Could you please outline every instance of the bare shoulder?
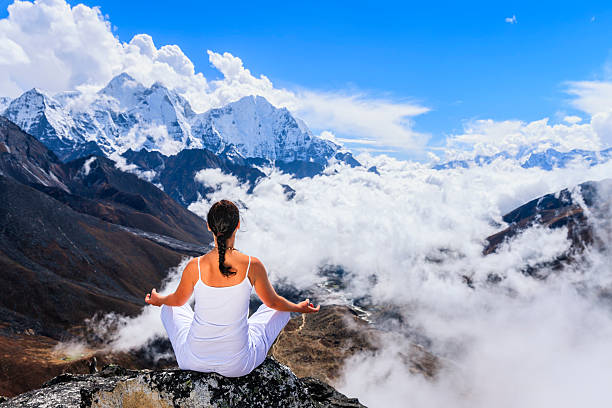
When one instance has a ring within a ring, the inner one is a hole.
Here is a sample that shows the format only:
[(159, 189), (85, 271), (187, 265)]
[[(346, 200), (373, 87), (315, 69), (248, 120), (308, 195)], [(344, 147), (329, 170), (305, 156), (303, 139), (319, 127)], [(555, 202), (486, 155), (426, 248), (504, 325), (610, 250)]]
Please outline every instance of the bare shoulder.
[(260, 260), (260, 259), (254, 256), (251, 256), (251, 263), (249, 271), (249, 275), (251, 278), (252, 283), (253, 283), (261, 277), (265, 277), (267, 274), (266, 270), (263, 264)]
[(198, 273), (198, 267), (199, 257), (193, 257), (187, 264), (184, 269), (183, 274), (188, 276), (191, 277), (196, 277), (197, 279)]
[(251, 267), (253, 271), (265, 270), (265, 269), (262, 262), (257, 257), (253, 256), (250, 257)]

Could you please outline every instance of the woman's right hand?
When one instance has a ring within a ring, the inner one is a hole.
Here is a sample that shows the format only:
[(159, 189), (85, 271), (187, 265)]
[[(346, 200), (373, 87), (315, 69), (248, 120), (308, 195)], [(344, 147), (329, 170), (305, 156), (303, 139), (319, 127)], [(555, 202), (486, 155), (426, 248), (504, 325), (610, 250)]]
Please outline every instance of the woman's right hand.
[(162, 301), (162, 296), (158, 294), (158, 293), (154, 287), (152, 291), (145, 296), (145, 302), (152, 305), (156, 306), (160, 306), (163, 304)]
[(315, 307), (314, 306), (313, 304), (309, 302), (309, 299), (304, 300), (304, 301), (297, 303), (298, 309), (297, 311), (301, 313), (315, 313), (319, 311), (320, 307), (320, 305), (319, 305)]

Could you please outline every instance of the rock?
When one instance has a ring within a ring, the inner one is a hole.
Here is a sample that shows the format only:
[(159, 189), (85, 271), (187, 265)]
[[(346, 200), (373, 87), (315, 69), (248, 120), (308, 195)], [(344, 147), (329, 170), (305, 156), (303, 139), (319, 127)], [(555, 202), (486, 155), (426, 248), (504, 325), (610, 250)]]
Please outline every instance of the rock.
[(97, 360), (95, 356), (94, 356), (88, 361), (87, 366), (88, 364), (89, 373), (92, 374), (98, 372), (97, 365)]
[(348, 398), (334, 389), (334, 388), (322, 381), (316, 378), (310, 377), (305, 377), (300, 380), (305, 384), (312, 399), (322, 404), (326, 407), (344, 407), (348, 408), (353, 407), (364, 407), (359, 402), (357, 398)]
[(232, 378), (224, 377), (218, 374), (179, 370), (138, 371), (125, 369), (115, 365), (106, 366), (101, 372), (93, 374), (62, 374), (44, 384), (42, 388), (25, 393), (0, 404), (0, 408), (9, 407), (117, 407), (288, 407), (320, 408), (365, 407), (354, 398), (348, 398), (320, 380), (310, 378), (300, 379), (287, 367), (269, 357), (260, 366), (247, 376)]

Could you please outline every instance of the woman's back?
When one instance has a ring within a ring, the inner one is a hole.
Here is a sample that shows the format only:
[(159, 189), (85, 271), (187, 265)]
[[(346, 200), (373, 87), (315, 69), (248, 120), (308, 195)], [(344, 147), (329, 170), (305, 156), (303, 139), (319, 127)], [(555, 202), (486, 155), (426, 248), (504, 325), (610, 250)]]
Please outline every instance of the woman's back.
[[(193, 322), (190, 329), (187, 340), (193, 359), (192, 363), (198, 365), (206, 364), (221, 365), (230, 363), (248, 351), (248, 317), (251, 286), (248, 275), (250, 267), (250, 257), (249, 255), (246, 270), (238, 271), (232, 278), (244, 276), (239, 283), (228, 286), (211, 286), (205, 283), (204, 280), (211, 281), (210, 276), (214, 274), (214, 267), (204, 260), (204, 267), (200, 264), (202, 257), (198, 259), (199, 278), (194, 287), (194, 295), (195, 301)], [(215, 271), (220, 275), (219, 270)]]

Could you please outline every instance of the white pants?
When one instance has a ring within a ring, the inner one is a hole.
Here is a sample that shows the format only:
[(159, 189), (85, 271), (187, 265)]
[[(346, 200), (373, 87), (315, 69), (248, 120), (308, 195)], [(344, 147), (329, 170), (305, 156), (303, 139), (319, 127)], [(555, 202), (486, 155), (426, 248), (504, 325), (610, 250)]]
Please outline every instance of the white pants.
[(274, 341), (290, 319), (290, 313), (274, 310), (263, 304), (248, 318), (249, 349), (245, 351), (242, 361), (237, 361), (226, 367), (221, 366), (209, 367), (199, 364), (197, 360), (189, 350), (188, 335), (194, 316), (192, 309), (187, 302), (184, 306), (174, 307), (163, 305), (161, 309), (161, 319), (173, 348), (179, 368), (207, 372), (214, 371), (222, 375), (230, 377), (236, 377), (248, 374), (264, 361), (271, 346)]

